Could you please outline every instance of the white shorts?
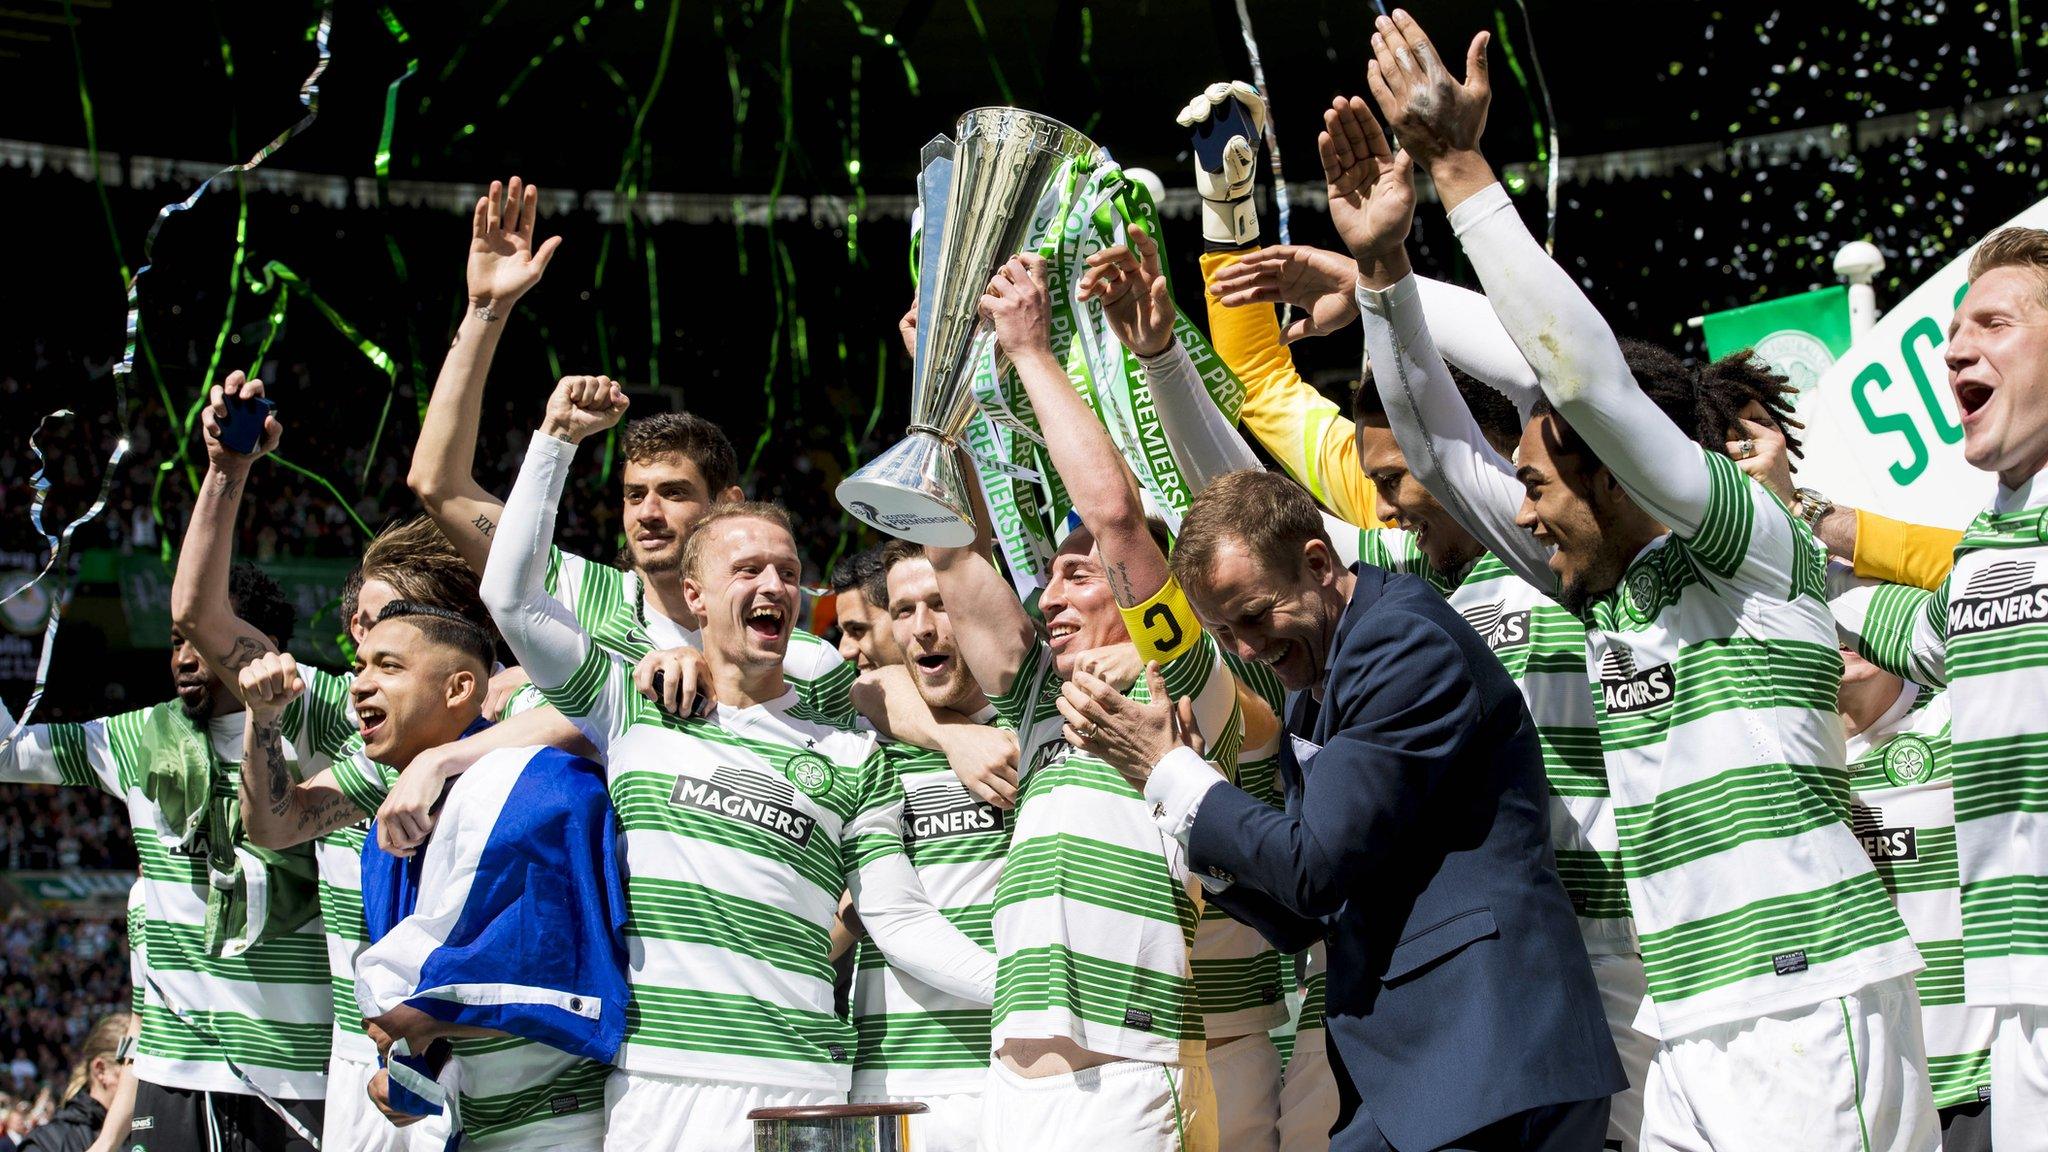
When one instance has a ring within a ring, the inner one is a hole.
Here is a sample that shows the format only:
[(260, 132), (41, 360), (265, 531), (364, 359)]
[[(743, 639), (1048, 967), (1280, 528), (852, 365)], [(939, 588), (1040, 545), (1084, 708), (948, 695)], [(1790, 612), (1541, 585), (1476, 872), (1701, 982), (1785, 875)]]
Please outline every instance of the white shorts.
[(754, 1131), (747, 1114), (758, 1108), (810, 1106), (845, 1103), (844, 1093), (617, 1071), (607, 1079), (605, 1095), (607, 1128), (603, 1146), (606, 1152), (754, 1152)]
[(1277, 1152), (1280, 1106), (1281, 1066), (1278, 1052), (1268, 1035), (1261, 1033), (1243, 1037), (1208, 1051), (1207, 1058), (1216, 1101), (1216, 1116), (1221, 1148), (1234, 1152)]
[(982, 1094), (977, 1092), (925, 1096), (895, 1096), (880, 1094), (854, 1093), (849, 1102), (857, 1104), (916, 1102), (927, 1105), (927, 1112), (910, 1116), (911, 1152), (977, 1152), (980, 1146), (980, 1125), (982, 1109)]
[[(391, 1123), (368, 1095), (369, 1084), (379, 1070), (378, 1065), (335, 1056), (329, 1062), (326, 1099), (320, 1141), (323, 1152), (401, 1152), (410, 1146), (408, 1134), (419, 1128), (424, 1121), (401, 1128)], [(445, 1144), (446, 1128), (444, 1120), (440, 1130)]]
[(998, 1061), (992, 1063), (983, 1102), (981, 1152), (1045, 1152), (1050, 1149), (1113, 1152), (1219, 1152), (1215, 1099), (1205, 1060), (1179, 1065), (1123, 1060), (1063, 1075), (1026, 1079)]
[(1591, 954), (1589, 958), (1611, 1035), (1628, 1082), (1627, 1088), (1610, 1098), (1608, 1142), (1618, 1142), (1623, 1152), (1637, 1152), (1643, 1117), (1643, 1093), (1650, 1065), (1659, 1047), (1657, 1039), (1637, 1030), (1633, 1025), (1647, 993), (1646, 975), (1640, 958), (1637, 954)]
[(2048, 1146), (2048, 1007), (2031, 1004), (2000, 1008), (1991, 1051), (1991, 1107), (1992, 1145), (2001, 1150)]
[(1927, 1078), (1919, 1001), (1911, 976), (1890, 979), (1818, 1005), (1704, 1028), (1661, 1045), (1647, 1075), (1640, 1147), (1651, 1152), (1938, 1152), (1941, 1133)]
[(1281, 1085), (1277, 1126), (1279, 1152), (1328, 1152), (1331, 1131), (1340, 1110), (1339, 1094), (1326, 1054), (1327, 1033), (1324, 1029), (1316, 1028), (1299, 1032)]

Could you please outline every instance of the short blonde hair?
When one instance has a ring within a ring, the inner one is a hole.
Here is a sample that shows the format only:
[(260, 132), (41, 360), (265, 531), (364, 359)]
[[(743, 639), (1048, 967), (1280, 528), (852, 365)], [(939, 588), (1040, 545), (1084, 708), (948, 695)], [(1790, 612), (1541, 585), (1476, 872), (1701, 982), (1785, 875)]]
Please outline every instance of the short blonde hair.
[(2007, 267), (2018, 267), (2032, 271), (2040, 283), (2043, 302), (2048, 304), (2048, 230), (2025, 227), (2009, 227), (1996, 232), (1982, 242), (1971, 258), (1967, 276), (1973, 282), (1989, 271)]
[(684, 576), (695, 577), (704, 547), (702, 542), (709, 537), (709, 530), (722, 521), (737, 519), (756, 519), (775, 525), (795, 538), (793, 523), (787, 511), (778, 505), (760, 501), (736, 501), (718, 505), (694, 526), (683, 550), (681, 568)]

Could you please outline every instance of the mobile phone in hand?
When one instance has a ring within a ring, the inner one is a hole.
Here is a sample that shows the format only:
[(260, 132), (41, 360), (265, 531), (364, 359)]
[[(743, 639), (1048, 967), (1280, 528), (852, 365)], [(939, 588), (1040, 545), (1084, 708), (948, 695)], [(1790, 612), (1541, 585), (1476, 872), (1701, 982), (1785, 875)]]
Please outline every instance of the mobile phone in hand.
[(275, 409), (275, 403), (267, 397), (245, 398), (230, 395), (226, 400), (227, 415), (220, 429), (221, 444), (231, 451), (246, 455), (252, 453), (261, 441), (267, 418)]

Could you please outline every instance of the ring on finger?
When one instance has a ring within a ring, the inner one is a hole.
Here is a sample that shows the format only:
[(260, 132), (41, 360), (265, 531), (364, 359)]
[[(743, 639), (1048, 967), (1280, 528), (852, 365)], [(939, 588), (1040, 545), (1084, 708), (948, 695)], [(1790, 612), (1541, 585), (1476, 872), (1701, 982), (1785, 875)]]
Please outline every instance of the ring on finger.
[(1756, 454), (1754, 439), (1744, 438), (1737, 443), (1736, 459), (1749, 459)]

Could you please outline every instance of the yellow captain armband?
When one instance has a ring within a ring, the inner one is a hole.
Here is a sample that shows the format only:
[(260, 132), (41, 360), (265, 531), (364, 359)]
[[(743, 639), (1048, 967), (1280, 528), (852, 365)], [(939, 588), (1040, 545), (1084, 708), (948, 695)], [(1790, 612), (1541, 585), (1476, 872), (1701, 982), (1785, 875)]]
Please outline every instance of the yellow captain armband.
[(1190, 603), (1176, 579), (1169, 575), (1165, 585), (1153, 596), (1138, 606), (1118, 608), (1142, 660), (1157, 662), (1163, 667), (1192, 649), (1201, 636), (1201, 629)]

